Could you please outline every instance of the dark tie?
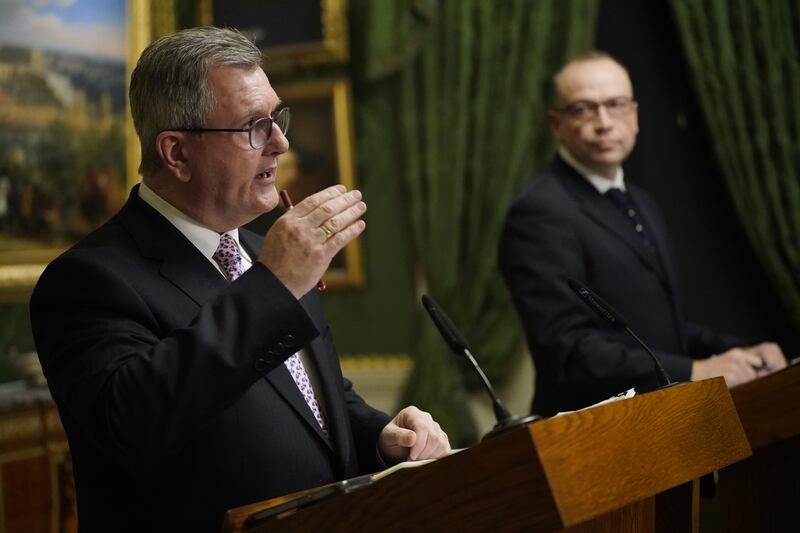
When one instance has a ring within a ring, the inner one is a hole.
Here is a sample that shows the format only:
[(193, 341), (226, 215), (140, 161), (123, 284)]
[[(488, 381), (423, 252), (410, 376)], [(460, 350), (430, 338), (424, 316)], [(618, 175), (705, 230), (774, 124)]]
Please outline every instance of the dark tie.
[[(306, 370), (298, 353), (295, 353), (284, 362), (292, 377), (322, 430), (327, 433), (327, 427)], [(227, 233), (221, 235), (218, 247), (212, 257), (219, 265), (230, 281), (234, 281), (243, 273), (242, 260), (236, 240)]]
[(645, 248), (652, 253), (656, 253), (654, 242), (650, 233), (644, 221), (632, 200), (628, 194), (620, 189), (616, 188), (611, 188), (605, 194), (629, 221), (633, 229), (640, 237)]

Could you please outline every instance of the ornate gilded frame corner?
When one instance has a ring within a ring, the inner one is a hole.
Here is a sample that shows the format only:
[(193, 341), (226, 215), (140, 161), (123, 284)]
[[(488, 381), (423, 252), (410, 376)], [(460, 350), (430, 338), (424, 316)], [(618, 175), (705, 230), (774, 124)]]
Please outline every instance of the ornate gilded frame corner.
[[(322, 29), (322, 40), (313, 42), (299, 42), (295, 44), (262, 48), (262, 53), (268, 58), (272, 71), (288, 69), (289, 70), (297, 66), (308, 66), (345, 63), (349, 60), (349, 44), (347, 16), (347, 0), (319, 0), (320, 9), (319, 13)], [(214, 19), (213, 9), (215, 0), (196, 0), (196, 19), (200, 25), (209, 25), (236, 26), (228, 21)], [(230, 3), (236, 0), (225, 0)]]

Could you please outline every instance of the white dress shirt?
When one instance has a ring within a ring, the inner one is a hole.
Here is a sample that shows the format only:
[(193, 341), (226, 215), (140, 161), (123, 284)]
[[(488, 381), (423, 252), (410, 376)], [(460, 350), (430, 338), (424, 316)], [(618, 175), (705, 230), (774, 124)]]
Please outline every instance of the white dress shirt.
[[(138, 192), (140, 198), (163, 216), (173, 225), (195, 246), (227, 280), (227, 277), (213, 257), (219, 245), (220, 239), (220, 233), (203, 226), (156, 194), (152, 189), (142, 182)], [(240, 243), (238, 227), (227, 232), (236, 242), (242, 261), (243, 272), (250, 268), (253, 264), (251, 259)]]
[(613, 180), (595, 173), (580, 163), (569, 153), (565, 147), (558, 145), (558, 154), (565, 162), (585, 178), (600, 194), (605, 194), (609, 189), (616, 188), (626, 192), (623, 169), (619, 166)]

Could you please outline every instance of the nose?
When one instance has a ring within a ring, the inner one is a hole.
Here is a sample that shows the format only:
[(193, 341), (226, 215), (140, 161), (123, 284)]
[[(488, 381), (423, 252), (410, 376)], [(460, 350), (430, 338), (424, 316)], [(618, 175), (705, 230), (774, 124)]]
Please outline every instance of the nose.
[(604, 129), (609, 127), (611, 123), (611, 119), (605, 106), (606, 105), (598, 105), (597, 113), (595, 118), (595, 122), (598, 126), (600, 128)]
[(288, 151), (290, 144), (287, 138), (277, 125), (273, 123), (272, 126), (272, 132), (268, 141), (262, 149), (265, 155), (279, 155)]

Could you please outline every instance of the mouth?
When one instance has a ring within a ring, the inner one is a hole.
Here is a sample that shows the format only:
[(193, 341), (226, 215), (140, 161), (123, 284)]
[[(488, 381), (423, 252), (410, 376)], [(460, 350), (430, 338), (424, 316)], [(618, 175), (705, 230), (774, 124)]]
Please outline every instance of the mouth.
[(271, 167), (257, 174), (255, 177), (257, 180), (270, 181), (274, 181), (276, 173), (277, 167)]
[(594, 143), (597, 148), (601, 150), (607, 150), (615, 148), (618, 144), (616, 140), (612, 139), (601, 139)]

